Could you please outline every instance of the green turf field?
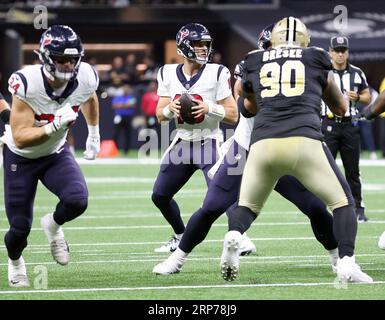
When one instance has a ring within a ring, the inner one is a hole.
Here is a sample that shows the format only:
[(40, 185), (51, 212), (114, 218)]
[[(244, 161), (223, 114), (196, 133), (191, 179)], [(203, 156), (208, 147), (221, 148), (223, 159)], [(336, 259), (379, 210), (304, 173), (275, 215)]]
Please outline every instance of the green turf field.
[[(257, 246), (257, 254), (241, 258), (240, 277), (230, 284), (221, 278), (219, 266), (223, 237), (227, 230), (227, 222), (224, 215), (215, 223), (206, 240), (193, 251), (180, 274), (168, 276), (156, 276), (151, 273), (154, 265), (166, 258), (167, 254), (154, 253), (154, 248), (159, 246), (172, 235), (171, 229), (149, 199), (159, 165), (119, 164), (115, 165), (81, 165), (87, 179), (90, 193), (89, 206), (85, 214), (76, 220), (65, 225), (64, 231), (71, 250), (71, 263), (67, 266), (61, 266), (53, 262), (46, 239), (40, 227), (39, 220), (45, 214), (52, 211), (56, 203), (56, 198), (40, 186), (36, 197), (34, 222), (28, 245), (23, 255), (26, 261), (31, 287), (26, 289), (10, 289), (7, 282), (7, 257), (3, 237), (8, 227), (2, 198), (0, 222), (0, 299), (137, 299), (150, 300), (154, 299), (203, 300), (221, 299), (244, 300), (277, 299), (385, 299), (385, 252), (377, 247), (378, 238), (385, 229), (385, 166), (362, 166), (362, 178), (364, 185), (364, 197), (370, 222), (359, 225), (356, 247), (356, 258), (362, 269), (374, 278), (375, 284), (350, 284), (344, 289), (337, 289), (334, 285), (335, 277), (328, 262), (328, 254), (319, 243), (314, 240), (308, 220), (292, 205), (275, 193), (271, 195), (263, 212), (247, 233)], [(205, 194), (203, 176), (198, 171), (176, 197), (186, 222), (191, 214), (198, 208)], [(45, 271), (48, 279), (46, 290), (44, 280)]]

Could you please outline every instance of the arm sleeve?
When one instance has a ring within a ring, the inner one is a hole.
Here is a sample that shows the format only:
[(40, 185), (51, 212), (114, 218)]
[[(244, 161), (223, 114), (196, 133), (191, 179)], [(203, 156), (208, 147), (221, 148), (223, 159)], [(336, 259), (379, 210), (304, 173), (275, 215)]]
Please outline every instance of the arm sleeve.
[(158, 70), (157, 79), (158, 83), (158, 87), (157, 92), (158, 96), (169, 97), (170, 97), (170, 91), (167, 85), (167, 70), (168, 70), (165, 65)]
[(8, 81), (8, 90), (11, 94), (16, 96), (21, 99), (21, 100), (26, 101), (27, 97), (27, 92), (28, 86), (26, 78), (21, 72), (14, 72), (10, 77)]
[(217, 87), (216, 100), (217, 101), (224, 99), (232, 95), (231, 86), (231, 82), (230, 77), (231, 77), (229, 69), (227, 67), (223, 67), (219, 76), (218, 83)]

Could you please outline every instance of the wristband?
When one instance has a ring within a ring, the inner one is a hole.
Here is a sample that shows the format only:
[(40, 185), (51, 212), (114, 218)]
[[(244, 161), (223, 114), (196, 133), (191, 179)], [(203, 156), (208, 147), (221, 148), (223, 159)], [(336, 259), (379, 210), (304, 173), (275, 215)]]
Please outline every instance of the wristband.
[(99, 125), (87, 125), (88, 129), (88, 134), (92, 136), (100, 136), (99, 129)]
[(209, 116), (220, 121), (224, 119), (225, 115), (225, 110), (223, 106), (210, 101), (208, 103), (207, 101), (208, 109), (209, 107), (208, 114)]
[(52, 122), (48, 124), (43, 126), (46, 134), (47, 136), (51, 136), (54, 132), (58, 131), (57, 130), (53, 122)]
[(162, 112), (164, 116), (164, 117), (170, 120), (174, 117), (174, 113), (170, 111), (169, 106), (168, 104), (165, 108), (164, 107)]
[(241, 96), (240, 96), (237, 101), (237, 104), (239, 112), (246, 118), (250, 118), (255, 116), (255, 115), (251, 113), (245, 108), (244, 103), (245, 98)]
[(5, 124), (8, 124), (9, 123), (10, 115), (10, 109), (6, 109), (4, 110), (0, 113), (0, 117), (1, 121)]

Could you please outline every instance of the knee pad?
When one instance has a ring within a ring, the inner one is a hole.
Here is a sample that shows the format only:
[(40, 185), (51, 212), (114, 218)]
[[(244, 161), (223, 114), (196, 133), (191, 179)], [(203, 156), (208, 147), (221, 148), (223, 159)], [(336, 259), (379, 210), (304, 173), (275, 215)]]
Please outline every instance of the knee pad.
[(202, 210), (206, 213), (212, 215), (219, 215), (225, 212), (231, 204), (229, 206), (226, 202), (225, 204), (226, 201), (219, 199), (212, 198), (205, 200), (202, 206)]
[(88, 198), (73, 199), (69, 198), (69, 199), (62, 200), (63, 205), (67, 208), (67, 210), (71, 212), (73, 215), (78, 216), (80, 215), (87, 209), (88, 205)]
[(32, 224), (32, 219), (22, 216), (17, 216), (10, 219), (10, 232), (12, 233), (19, 238), (27, 238), (30, 232)]
[(173, 197), (168, 196), (164, 196), (154, 193), (153, 193), (151, 198), (154, 204), (159, 208), (166, 206), (169, 204), (172, 198)]

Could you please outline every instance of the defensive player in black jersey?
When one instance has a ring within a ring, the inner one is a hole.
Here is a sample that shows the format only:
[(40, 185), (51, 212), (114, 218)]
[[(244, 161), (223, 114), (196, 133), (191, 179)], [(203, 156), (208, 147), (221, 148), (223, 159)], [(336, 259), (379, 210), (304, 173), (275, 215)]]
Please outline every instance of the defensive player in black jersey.
[(239, 245), (242, 238), (241, 234), (245, 232), (260, 212), (265, 202), (279, 178), (285, 175), (292, 175), (331, 208), (334, 217), (333, 230), (338, 243), (339, 257), (337, 264), (337, 277), (343, 281), (364, 282), (373, 282), (372, 278), (363, 272), (355, 262), (354, 251), (357, 223), (352, 195), (349, 187), (326, 146), (322, 141), (321, 125), (319, 117), (321, 98), (328, 104), (334, 114), (343, 115), (348, 105), (330, 73), (331, 62), (326, 51), (313, 47), (308, 48), (309, 36), (305, 25), (298, 18), (288, 17), (277, 22), (272, 32), (272, 49), (252, 51), (245, 57), (245, 71), (242, 88), (242, 97), (238, 99), (238, 105), (243, 115), (249, 117), (256, 115), (252, 134), (250, 151), (245, 167), (240, 190), (239, 205), (229, 219), (229, 232), (225, 235), (221, 264), (221, 272), (225, 280), (231, 281), (237, 276), (239, 269)]

